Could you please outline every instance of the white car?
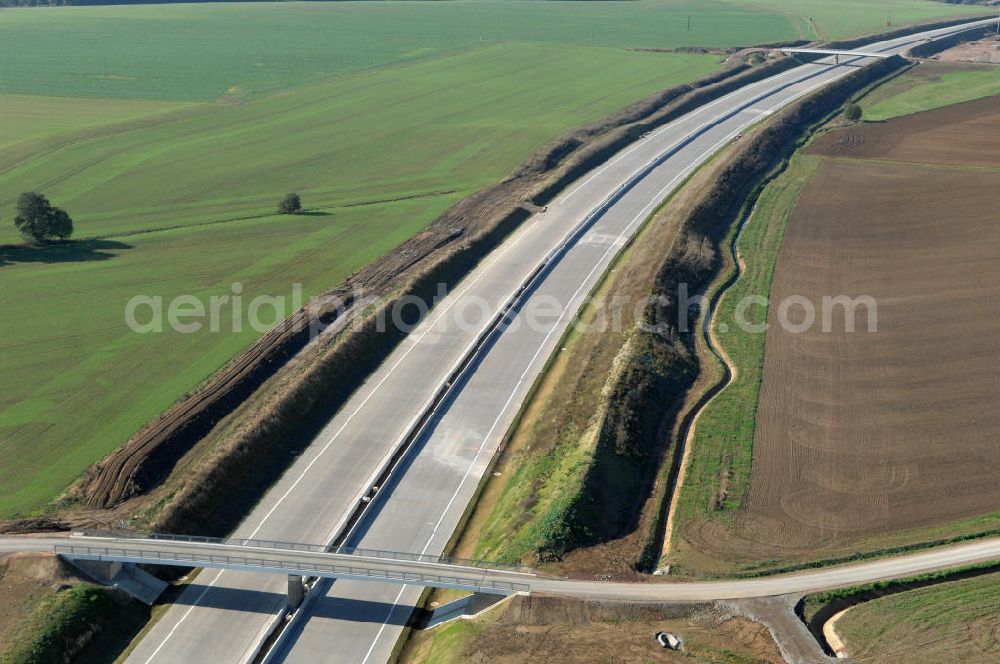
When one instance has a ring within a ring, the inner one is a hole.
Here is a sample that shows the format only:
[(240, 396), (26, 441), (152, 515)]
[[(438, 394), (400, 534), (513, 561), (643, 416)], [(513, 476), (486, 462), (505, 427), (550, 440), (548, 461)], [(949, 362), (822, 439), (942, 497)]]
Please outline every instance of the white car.
[(679, 650), (682, 644), (681, 640), (669, 632), (660, 631), (655, 634), (654, 638), (660, 646), (666, 649)]

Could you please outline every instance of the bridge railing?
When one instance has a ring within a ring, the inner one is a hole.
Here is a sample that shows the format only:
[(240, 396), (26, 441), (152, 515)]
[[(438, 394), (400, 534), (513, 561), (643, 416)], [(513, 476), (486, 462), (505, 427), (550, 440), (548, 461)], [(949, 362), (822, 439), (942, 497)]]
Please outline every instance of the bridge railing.
[(220, 544), (257, 548), (318, 553), (331, 553), (389, 560), (450, 564), (468, 567), (507, 570), (533, 574), (535, 570), (524, 565), (455, 557), (430, 555), (353, 547), (347, 547), (261, 539), (225, 538), (157, 533), (138, 533), (115, 531), (105, 531), (85, 529), (76, 532), (86, 536), (113, 539), (143, 539), (185, 543), (197, 543)]
[(335, 563), (303, 562), (287, 558), (258, 558), (251, 556), (202, 552), (184, 552), (149, 549), (135, 549), (124, 546), (107, 546), (87, 544), (59, 544), (54, 547), (55, 553), (71, 559), (82, 559), (193, 567), (208, 567), (334, 578), (366, 579), (405, 584), (459, 589), (506, 594), (530, 591), (530, 585), (487, 578), (485, 569), (482, 576), (471, 576), (395, 570), (362, 565)]

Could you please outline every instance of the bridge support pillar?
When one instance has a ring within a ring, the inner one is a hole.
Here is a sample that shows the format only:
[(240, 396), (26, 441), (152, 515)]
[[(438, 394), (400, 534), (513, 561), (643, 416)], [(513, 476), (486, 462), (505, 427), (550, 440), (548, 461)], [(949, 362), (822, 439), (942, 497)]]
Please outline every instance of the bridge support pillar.
[(293, 611), (299, 608), (303, 601), (305, 593), (305, 587), (303, 577), (299, 575), (288, 575), (287, 605), (288, 609)]

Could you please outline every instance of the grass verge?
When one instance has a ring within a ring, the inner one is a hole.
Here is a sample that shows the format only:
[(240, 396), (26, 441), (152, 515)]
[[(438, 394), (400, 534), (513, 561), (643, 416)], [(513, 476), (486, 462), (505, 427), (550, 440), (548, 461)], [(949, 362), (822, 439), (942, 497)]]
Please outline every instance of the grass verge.
[[(111, 662), (147, 617), (145, 612), (137, 609), (138, 604), (112, 590), (86, 584), (80, 584), (46, 596), (37, 604), (10, 639), (15, 645), (7, 652), (0, 655), (2, 664), (46, 664), (59, 661), (70, 661), (84, 663)], [(124, 604), (135, 605), (125, 610)]]
[[(836, 621), (835, 628), (853, 661), (863, 664), (887, 664), (906, 661), (932, 661), (944, 664), (996, 661), (1000, 656), (1000, 573), (994, 564), (990, 573), (988, 568), (968, 570), (945, 577), (922, 580), (933, 584), (903, 592), (875, 598), (852, 607)], [(965, 578), (971, 573), (983, 574), (972, 578)], [(920, 584), (921, 579), (915, 579), (913, 583)]]
[[(744, 333), (745, 323), (756, 327), (767, 321), (767, 306), (759, 304), (749, 308), (739, 308), (741, 302), (755, 301), (746, 298), (766, 298), (769, 294), (776, 259), (795, 201), (818, 167), (819, 158), (796, 154), (789, 161), (788, 167), (762, 193), (736, 245), (744, 270), (738, 281), (721, 296), (713, 322), (713, 334), (736, 370), (731, 383), (702, 413), (692, 442), (690, 467), (679, 499), (677, 516), (680, 522), (695, 519), (709, 512), (714, 517), (732, 515), (739, 507), (749, 479), (756, 407), (763, 364), (764, 334)], [(734, 228), (728, 241), (733, 241)]]
[(926, 61), (920, 63), (904, 76), (898, 77), (880, 87), (864, 98), (861, 103), (866, 121), (879, 121), (994, 95), (1000, 95), (1000, 66), (988, 66)]

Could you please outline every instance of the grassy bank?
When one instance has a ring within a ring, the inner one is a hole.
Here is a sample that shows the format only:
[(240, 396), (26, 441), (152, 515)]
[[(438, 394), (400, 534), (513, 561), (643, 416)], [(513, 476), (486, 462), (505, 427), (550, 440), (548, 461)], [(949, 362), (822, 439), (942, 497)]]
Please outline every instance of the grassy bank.
[[(628, 534), (634, 527), (654, 472), (665, 451), (654, 446), (661, 418), (668, 415), (676, 397), (694, 377), (693, 361), (677, 339), (655, 338), (638, 330), (630, 318), (632, 309), (654, 286), (660, 261), (688, 240), (678, 229), (678, 216), (661, 209), (614, 264), (607, 278), (594, 293), (593, 302), (580, 313), (578, 326), (568, 334), (528, 404), (496, 469), (500, 476), (487, 487), (459, 548), (488, 559), (540, 561), (561, 559), (567, 552)], [(615, 555), (617, 572), (628, 571), (642, 549), (620, 543)], [(615, 303), (621, 304), (627, 325), (622, 329), (603, 329)], [(607, 568), (609, 561), (598, 558), (581, 564)], [(645, 400), (648, 407), (640, 416), (634, 407)]]
[(852, 598), (871, 598), (851, 607), (835, 622), (835, 631), (843, 642), (851, 659), (866, 664), (887, 664), (894, 662), (919, 660), (941, 662), (993, 661), (1000, 653), (1000, 641), (996, 638), (1000, 623), (1000, 572), (992, 572), (967, 578), (969, 574), (995, 569), (996, 565), (978, 570), (973, 568), (876, 584), (808, 597), (803, 611), (808, 621), (831, 602), (851, 602)]
[(81, 584), (44, 596), (8, 637), (8, 641), (14, 645), (0, 655), (0, 664), (45, 664), (58, 661), (68, 661), (93, 663), (113, 661), (115, 656), (129, 641), (132, 635), (146, 618), (146, 612), (133, 607), (126, 610), (121, 604), (133, 602), (111, 590), (87, 584)]
[(863, 99), (861, 103), (866, 121), (880, 121), (993, 95), (1000, 95), (1000, 66), (989, 66), (927, 61), (921, 63), (904, 76), (898, 77), (882, 86)]

